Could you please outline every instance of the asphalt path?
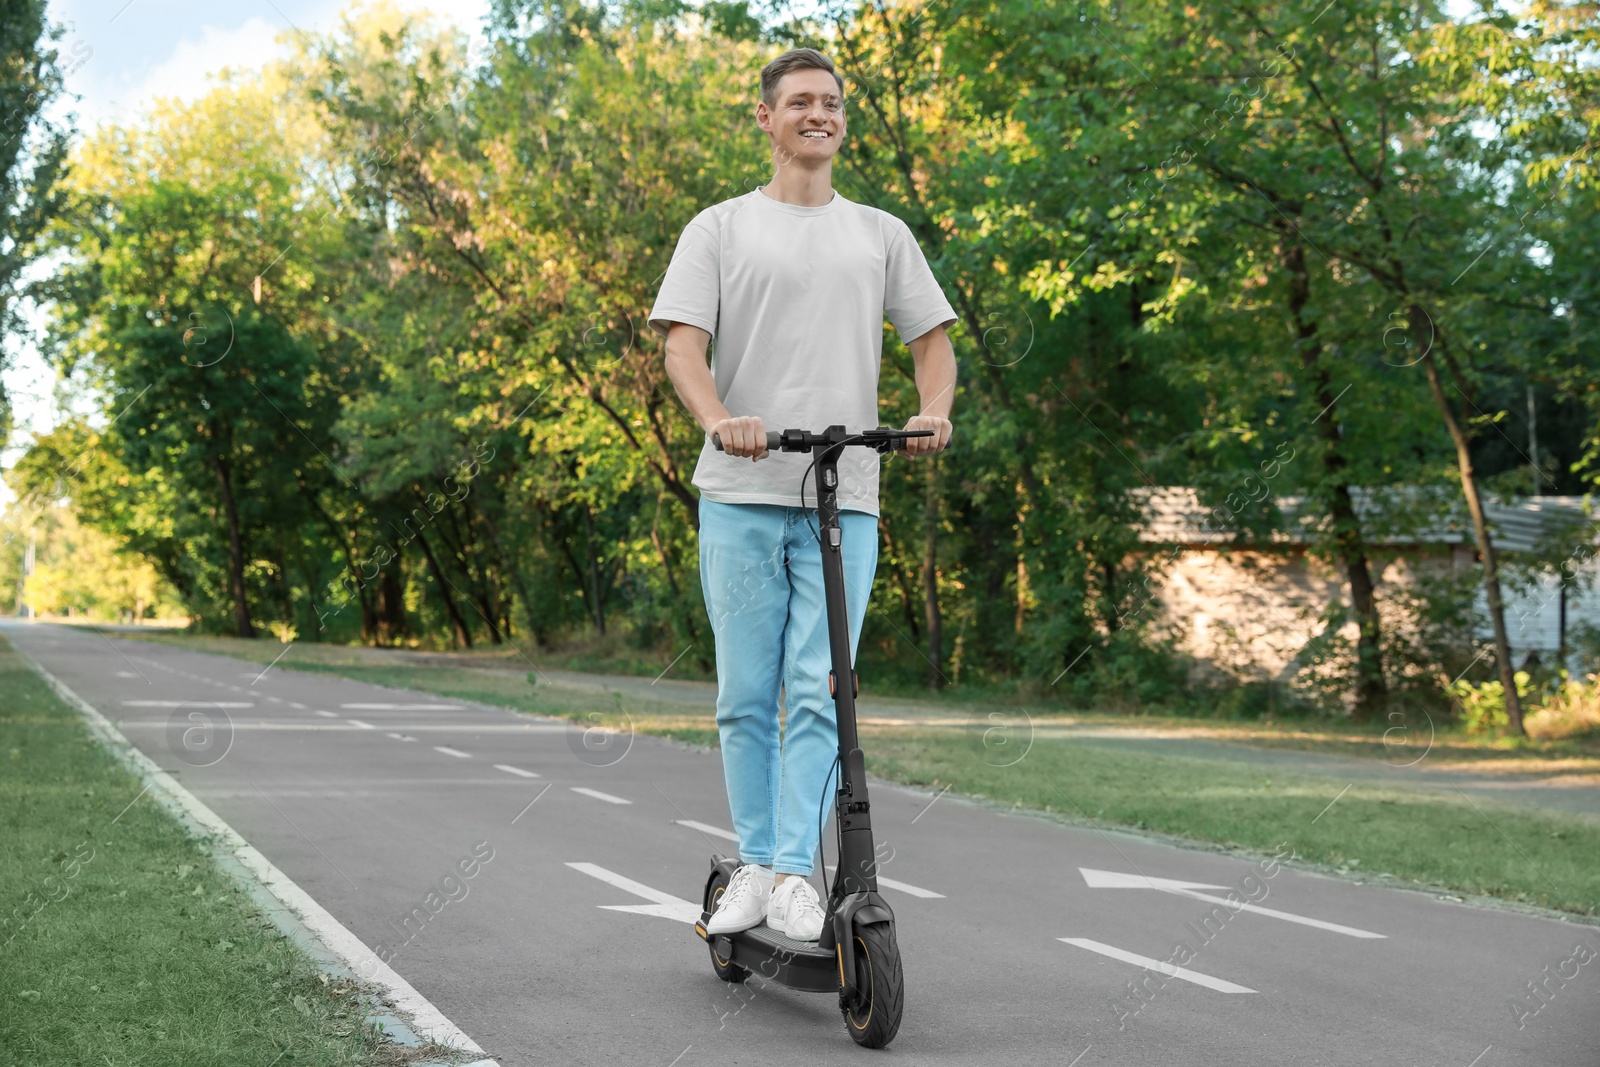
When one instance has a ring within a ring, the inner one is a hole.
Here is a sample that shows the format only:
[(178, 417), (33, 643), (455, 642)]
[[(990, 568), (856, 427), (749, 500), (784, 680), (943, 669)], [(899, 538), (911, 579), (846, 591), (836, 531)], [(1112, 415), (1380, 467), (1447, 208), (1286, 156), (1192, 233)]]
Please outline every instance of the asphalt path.
[(872, 796), (886, 895), (895, 909), (908, 993), (900, 1036), (886, 1053), (861, 1051), (848, 1039), (833, 996), (719, 982), (691, 925), (712, 852), (733, 852), (719, 755), (661, 739), (589, 733), (574, 725), (409, 691), (276, 668), (68, 627), (7, 625), (3, 634), (88, 701), (407, 979), (502, 1064), (820, 1064), (880, 1058), (911, 1064), (1190, 1065), (1596, 1065), (1600, 1052), (1600, 928), (1319, 876), (1252, 859), (1179, 849), (1124, 833), (1078, 828), (877, 782)]

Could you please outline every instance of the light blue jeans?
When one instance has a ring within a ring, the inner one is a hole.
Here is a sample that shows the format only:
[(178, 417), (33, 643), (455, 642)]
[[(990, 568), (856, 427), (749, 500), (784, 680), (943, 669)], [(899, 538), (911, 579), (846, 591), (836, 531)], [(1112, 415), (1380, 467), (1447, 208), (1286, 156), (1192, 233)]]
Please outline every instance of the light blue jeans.
[[(837, 780), (831, 773), (838, 748), (835, 705), (828, 688), (830, 658), (820, 549), (812, 530), (817, 521), (816, 510), (763, 504), (724, 504), (700, 498), (699, 552), (703, 592), (714, 634), (718, 677), (717, 716), (726, 786), (742, 862), (771, 866), (777, 873), (811, 874), (818, 842), (819, 822), (832, 808)], [(874, 578), (878, 551), (876, 516), (845, 510), (840, 516), (848, 620), (853, 662)], [(780, 745), (779, 712), (780, 684), (786, 713)]]

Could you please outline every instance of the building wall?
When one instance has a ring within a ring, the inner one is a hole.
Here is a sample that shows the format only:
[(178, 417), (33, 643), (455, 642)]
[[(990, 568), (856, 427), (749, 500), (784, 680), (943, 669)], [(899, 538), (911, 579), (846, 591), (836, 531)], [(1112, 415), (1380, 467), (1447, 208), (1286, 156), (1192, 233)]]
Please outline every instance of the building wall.
[[(1296, 656), (1321, 634), (1320, 615), (1334, 600), (1348, 605), (1347, 585), (1340, 569), (1293, 547), (1279, 551), (1219, 551), (1204, 549), (1182, 551), (1151, 584), (1163, 612), (1163, 622), (1177, 638), (1178, 646), (1205, 665), (1235, 674), (1286, 679), (1294, 673)], [(1514, 659), (1520, 665), (1531, 650), (1538, 650), (1546, 663), (1552, 663), (1560, 644), (1560, 595), (1555, 573), (1549, 573), (1528, 587), (1507, 580), (1503, 590)], [(1381, 613), (1385, 598), (1410, 585), (1418, 574), (1476, 570), (1476, 556), (1469, 545), (1430, 547), (1413, 546), (1374, 554), (1370, 561)], [(1580, 621), (1600, 628), (1600, 559), (1586, 564), (1567, 594), (1568, 639)], [(1493, 637), (1481, 588), (1477, 594), (1477, 637)], [(1353, 645), (1358, 633), (1352, 621), (1338, 634)]]

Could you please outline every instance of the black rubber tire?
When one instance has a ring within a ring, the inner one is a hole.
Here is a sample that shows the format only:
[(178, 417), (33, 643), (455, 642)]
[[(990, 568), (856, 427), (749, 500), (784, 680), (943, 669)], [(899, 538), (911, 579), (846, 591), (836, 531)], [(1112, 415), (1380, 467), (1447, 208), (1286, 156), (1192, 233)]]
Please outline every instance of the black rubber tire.
[[(750, 976), (748, 969), (721, 958), (718, 954), (713, 940), (708, 945), (714, 971), (719, 978), (729, 983), (743, 983)], [(714, 912), (717, 903), (728, 885), (728, 878), (719, 872), (712, 880), (708, 888), (705, 904), (706, 911)]]
[(900, 1026), (904, 997), (902, 965), (892, 923), (876, 923), (855, 928), (855, 961), (857, 986), (866, 995), (866, 1008), (861, 1016), (848, 1007), (841, 1008), (847, 1029), (857, 1044), (867, 1048), (884, 1048), (894, 1039)]

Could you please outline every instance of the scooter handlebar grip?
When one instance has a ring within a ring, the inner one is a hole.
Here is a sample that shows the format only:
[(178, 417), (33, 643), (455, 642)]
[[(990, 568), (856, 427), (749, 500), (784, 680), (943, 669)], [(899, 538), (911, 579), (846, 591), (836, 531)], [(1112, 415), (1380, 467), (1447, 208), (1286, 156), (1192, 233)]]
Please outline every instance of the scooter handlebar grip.
[[(767, 451), (776, 451), (780, 450), (782, 435), (780, 431), (766, 431)], [(719, 452), (724, 450), (719, 434), (713, 432), (712, 439), (713, 446)]]

